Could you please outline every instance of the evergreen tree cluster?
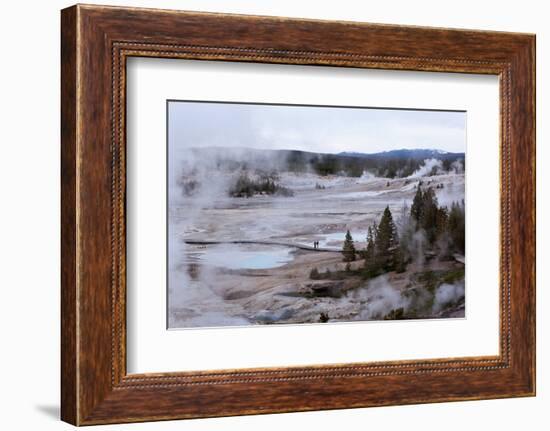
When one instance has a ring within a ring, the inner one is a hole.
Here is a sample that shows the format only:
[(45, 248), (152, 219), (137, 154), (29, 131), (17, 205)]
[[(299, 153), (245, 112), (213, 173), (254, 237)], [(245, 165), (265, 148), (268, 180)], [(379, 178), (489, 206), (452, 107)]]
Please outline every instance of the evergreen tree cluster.
[(251, 197), (258, 194), (262, 194), (286, 196), (293, 196), (292, 190), (279, 185), (271, 176), (265, 175), (257, 179), (251, 178), (246, 172), (240, 173), (240, 175), (234, 185), (229, 190), (229, 195), (232, 197)]
[(398, 230), (393, 218), (391, 211), (387, 205), (378, 224), (374, 223), (368, 229), (366, 241), (366, 247), (363, 253), (364, 261), (364, 269), (367, 276), (374, 276), (384, 272), (395, 271), (401, 272), (405, 270), (406, 266), (400, 248), (400, 244)]
[(465, 219), (464, 200), (460, 203), (454, 202), (449, 209), (445, 206), (439, 206), (437, 198), (432, 188), (424, 189), (419, 185), (410, 210), (404, 205), (402, 216), (398, 227), (388, 206), (385, 209), (378, 223), (374, 222), (368, 229), (365, 249), (357, 252), (351, 233), (347, 231), (342, 250), (344, 263), (354, 261), (359, 256), (364, 260), (363, 273), (370, 278), (390, 271), (405, 272), (408, 263), (412, 262), (415, 256), (424, 254), (430, 251), (431, 255), (436, 255), (444, 259), (451, 257), (455, 253), (464, 254), (465, 246)]
[(367, 275), (373, 276), (376, 274), (395, 270), (397, 271), (404, 270), (404, 264), (402, 260), (402, 255), (399, 246), (399, 238), (398, 231), (391, 212), (387, 205), (378, 224), (374, 223), (369, 227), (366, 242), (366, 248), (358, 253), (356, 250), (352, 235), (348, 229), (342, 249), (343, 258), (344, 262), (350, 262), (356, 260), (357, 254), (365, 260), (364, 269)]
[(409, 223), (413, 223), (414, 231), (422, 230), (426, 237), (427, 242), (430, 247), (448, 255), (454, 253), (464, 254), (465, 250), (465, 214), (464, 201), (460, 202), (453, 202), (450, 209), (445, 206), (439, 206), (434, 190), (430, 187), (425, 190), (419, 185), (412, 203)]

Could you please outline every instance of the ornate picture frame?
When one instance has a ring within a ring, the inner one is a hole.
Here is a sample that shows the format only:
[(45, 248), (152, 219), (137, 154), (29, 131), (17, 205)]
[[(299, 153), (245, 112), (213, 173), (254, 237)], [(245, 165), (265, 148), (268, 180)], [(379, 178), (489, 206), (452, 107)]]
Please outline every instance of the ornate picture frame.
[[(112, 7), (79, 5), (62, 10), (61, 21), (61, 98), (62, 234), (61, 419), (75, 425), (83, 425), (284, 412), (528, 396), (535, 395), (535, 36), (529, 34), (416, 27)], [(126, 368), (126, 73), (126, 60), (131, 57), (144, 57), (380, 69), (498, 75), (500, 88), (500, 220), (495, 220), (500, 226), (500, 353), (496, 356), (264, 368), (128, 374)]]

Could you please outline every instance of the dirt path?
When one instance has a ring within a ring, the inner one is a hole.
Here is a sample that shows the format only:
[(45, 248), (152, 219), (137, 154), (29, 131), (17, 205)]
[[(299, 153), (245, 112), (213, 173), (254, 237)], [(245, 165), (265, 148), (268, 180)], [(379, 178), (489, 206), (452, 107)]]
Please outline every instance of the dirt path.
[(268, 245), (272, 245), (290, 247), (297, 248), (302, 250), (318, 252), (339, 252), (339, 249), (331, 248), (322, 248), (320, 247), (316, 248), (302, 244), (288, 242), (274, 241), (264, 240), (266, 241), (248, 240), (218, 241), (199, 240), (187, 240), (183, 241), (187, 244), (196, 245), (206, 245), (229, 244), (251, 244)]

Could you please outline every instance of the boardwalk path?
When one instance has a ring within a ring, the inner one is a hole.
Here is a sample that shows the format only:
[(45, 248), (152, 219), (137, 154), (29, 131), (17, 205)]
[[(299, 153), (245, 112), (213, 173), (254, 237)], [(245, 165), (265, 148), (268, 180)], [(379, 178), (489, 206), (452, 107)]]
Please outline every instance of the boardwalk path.
[(340, 249), (328, 248), (316, 248), (304, 244), (300, 244), (288, 242), (272, 241), (265, 240), (265, 241), (244, 240), (222, 241), (194, 240), (186, 240), (184, 241), (186, 244), (199, 245), (206, 245), (229, 244), (250, 244), (271, 245), (291, 247), (307, 251), (320, 252), (340, 252)]

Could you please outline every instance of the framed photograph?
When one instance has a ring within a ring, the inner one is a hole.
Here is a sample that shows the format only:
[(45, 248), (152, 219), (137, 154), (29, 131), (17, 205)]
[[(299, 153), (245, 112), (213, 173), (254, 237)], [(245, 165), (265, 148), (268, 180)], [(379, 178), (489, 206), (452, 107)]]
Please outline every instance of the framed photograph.
[(62, 10), (62, 153), (62, 420), (82, 425), (528, 396), (535, 395), (535, 36), (530, 34), (444, 29), (81, 5)]
[[(308, 105), (287, 105), (168, 100), (168, 267), (168, 329), (279, 324), (291, 324), (465, 317), (465, 173), (466, 112)], [(402, 149), (405, 142), (413, 149)]]

